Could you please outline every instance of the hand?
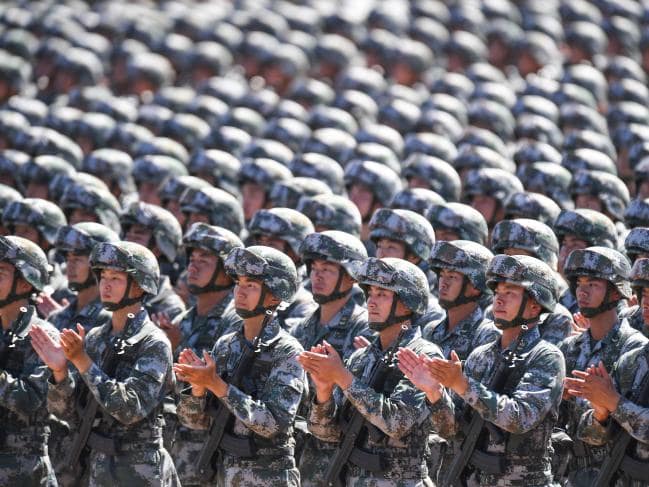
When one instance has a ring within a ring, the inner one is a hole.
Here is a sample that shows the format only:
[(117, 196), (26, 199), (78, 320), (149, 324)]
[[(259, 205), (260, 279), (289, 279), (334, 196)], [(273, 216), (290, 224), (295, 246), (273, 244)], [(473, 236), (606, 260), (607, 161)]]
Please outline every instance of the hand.
[(354, 377), (345, 367), (339, 355), (334, 348), (324, 340), (318, 352), (306, 351), (301, 354), (301, 363), (308, 361), (310, 362), (307, 367), (312, 375), (317, 374), (322, 382), (333, 382), (343, 389), (349, 388)]
[(57, 336), (56, 340), (40, 326), (35, 324), (31, 328), (29, 333), (32, 346), (45, 365), (52, 370), (56, 383), (60, 382), (67, 377), (67, 360)]
[(425, 362), (434, 379), (444, 386), (453, 390), (459, 395), (463, 395), (466, 391), (468, 387), (468, 380), (463, 373), (461, 361), (455, 351), (451, 351), (450, 359), (446, 360), (437, 358), (429, 359)]
[(580, 371), (576, 370), (572, 372), (575, 378), (568, 378), (564, 379), (564, 387), (567, 388), (570, 395), (588, 400), (597, 412), (598, 416), (603, 416), (604, 409), (609, 413), (613, 412), (617, 407), (621, 398), (620, 394), (616, 390), (614, 382), (606, 370), (601, 360), (598, 365), (589, 367), (586, 371)]
[(570, 335), (577, 335), (582, 333), (586, 330), (590, 328), (590, 322), (582, 313), (578, 312), (573, 315), (573, 329)]
[(439, 382), (433, 377), (425, 363), (426, 356), (422, 354), (418, 356), (415, 352), (410, 349), (404, 348), (400, 348), (397, 354), (398, 360), (398, 367), (404, 374), (416, 387), (425, 393), (430, 403), (433, 404), (441, 398), (443, 393), (443, 388)]
[(152, 319), (156, 325), (164, 331), (168, 338), (171, 344), (172, 350), (176, 350), (182, 340), (182, 333), (180, 327), (177, 325), (172, 323), (167, 313), (161, 312), (162, 313), (153, 314)]
[(354, 338), (353, 345), (356, 350), (368, 347), (370, 344), (369, 340), (366, 337), (362, 336), (358, 336)]
[(78, 369), (80, 373), (84, 373), (89, 369), (92, 362), (85, 350), (84, 344), (85, 340), (85, 329), (77, 322), (77, 333), (71, 329), (64, 329), (61, 333), (60, 340), (63, 351), (67, 359)]
[(60, 304), (56, 301), (49, 295), (43, 292), (41, 292), (36, 298), (36, 305), (39, 312), (47, 319), (51, 314), (58, 312), (69, 305), (68, 299), (64, 299)]
[(215, 361), (207, 351), (203, 351), (203, 361), (197, 363), (194, 361), (192, 365), (180, 363), (174, 364), (173, 368), (176, 374), (192, 385), (193, 393), (197, 392), (203, 392), (207, 389), (214, 393), (218, 397), (224, 397), (227, 393), (227, 384), (217, 374)]

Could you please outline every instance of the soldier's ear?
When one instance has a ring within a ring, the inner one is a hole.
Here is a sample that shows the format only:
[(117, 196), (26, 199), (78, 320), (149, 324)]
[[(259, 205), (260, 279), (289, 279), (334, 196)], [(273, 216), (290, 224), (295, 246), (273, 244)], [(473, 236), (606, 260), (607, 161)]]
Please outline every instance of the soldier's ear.
[(22, 276), (18, 275), (17, 277), (16, 286), (16, 294), (21, 294), (26, 293), (31, 291), (36, 292), (32, 285), (27, 282)]

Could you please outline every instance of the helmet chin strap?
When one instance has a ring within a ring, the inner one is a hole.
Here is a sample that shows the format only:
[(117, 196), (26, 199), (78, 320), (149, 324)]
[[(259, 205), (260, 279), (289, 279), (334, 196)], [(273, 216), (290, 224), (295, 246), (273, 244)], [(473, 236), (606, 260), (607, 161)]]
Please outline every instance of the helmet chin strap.
[(390, 312), (386, 320), (382, 322), (369, 322), (368, 325), (369, 328), (375, 331), (380, 332), (392, 325), (410, 320), (414, 317), (412, 312), (406, 315), (396, 316), (396, 309), (398, 302), (398, 296), (394, 293), (391, 307)]
[(191, 294), (195, 295), (202, 294), (210, 292), (214, 292), (231, 289), (234, 285), (232, 283), (227, 285), (217, 285), (216, 280), (220, 274), (223, 269), (223, 264), (221, 258), (218, 258), (217, 264), (209, 280), (207, 285), (203, 286), (192, 285), (188, 285), (189, 290)]
[(87, 277), (83, 282), (75, 282), (69, 281), (68, 284), (69, 289), (73, 291), (78, 292), (85, 290), (93, 286), (97, 286), (97, 280), (93, 274), (89, 269)]
[(313, 293), (313, 298), (316, 303), (322, 305), (342, 298), (346, 296), (351, 292), (351, 288), (345, 291), (341, 291), (340, 288), (344, 274), (342, 267), (343, 266), (339, 266), (338, 275), (337, 281), (333, 291), (329, 295), (317, 294)]
[(28, 292), (17, 294), (16, 291), (18, 279), (16, 277), (16, 272), (14, 268), (14, 273), (12, 279), (12, 284), (11, 288), (9, 292), (5, 298), (0, 300), (0, 308), (3, 308), (8, 305), (21, 300), (30, 298), (33, 293), (32, 289)]
[(524, 325), (527, 326), (532, 323), (538, 320), (538, 317), (528, 318), (527, 319), (523, 318), (524, 311), (528, 301), (528, 294), (529, 293), (525, 292), (522, 299), (516, 316), (511, 320), (507, 320), (500, 318), (495, 318), (494, 322), (497, 327), (502, 330)]
[(611, 301), (611, 294), (613, 286), (610, 282), (607, 285), (607, 289), (604, 297), (601, 304), (596, 307), (580, 307), (579, 309), (582, 315), (587, 318), (591, 318), (605, 312), (615, 308), (620, 300)]
[(122, 297), (117, 303), (102, 301), (102, 304), (105, 309), (112, 312), (119, 310), (136, 303), (141, 302), (143, 296), (129, 298), (128, 296), (130, 292), (132, 286), (133, 280), (130, 274), (127, 278), (127, 286)]
[(270, 307), (266, 307), (263, 305), (267, 292), (265, 284), (262, 288), (259, 299), (255, 307), (251, 310), (243, 308), (237, 307), (235, 309), (238, 315), (243, 319), (247, 319), (264, 314)]
[(451, 309), (464, 304), (472, 302), (476, 302), (480, 300), (481, 296), (480, 294), (475, 296), (465, 296), (466, 289), (470, 281), (466, 275), (463, 275), (462, 285), (460, 290), (458, 294), (455, 299), (449, 300), (439, 299), (439, 303), (441, 307), (447, 310)]

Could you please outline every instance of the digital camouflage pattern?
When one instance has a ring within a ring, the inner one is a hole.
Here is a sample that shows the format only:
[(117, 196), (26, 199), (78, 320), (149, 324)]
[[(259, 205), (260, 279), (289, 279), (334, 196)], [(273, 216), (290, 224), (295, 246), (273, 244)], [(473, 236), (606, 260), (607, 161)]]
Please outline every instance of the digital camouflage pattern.
[[(627, 352), (616, 362), (611, 373), (616, 389), (622, 396), (617, 408), (611, 414), (612, 419), (632, 436), (632, 445), (629, 452), (633, 459), (649, 462), (649, 421), (647, 417), (648, 408), (637, 403), (636, 394), (649, 377), (649, 345), (645, 344), (643, 347)], [(577, 432), (579, 439), (589, 444), (600, 447), (608, 444), (613, 439), (609, 425), (603, 425), (594, 418), (592, 408), (582, 414)], [(633, 479), (628, 474), (618, 471), (618, 477), (612, 485), (616, 487), (646, 487), (646, 481)]]
[(476, 195), (484, 195), (491, 196), (503, 206), (514, 193), (525, 191), (519, 179), (510, 172), (502, 169), (492, 168), (482, 168), (468, 171), (465, 177), (463, 189), (463, 197), (470, 198)]
[(456, 169), (447, 162), (441, 159), (421, 153), (416, 153), (407, 158), (400, 175), (407, 180), (409, 180), (415, 177), (427, 182), (430, 186), (430, 189), (436, 192), (447, 201), (459, 201), (461, 193), (461, 180)]
[(361, 262), (367, 259), (367, 252), (362, 242), (358, 238), (341, 231), (333, 230), (312, 233), (306, 236), (299, 249), (302, 260), (308, 267), (313, 260), (323, 260), (339, 264), (348, 273), (352, 275), (354, 270)]
[(438, 228), (448, 230), (457, 233), (460, 239), (473, 241), (482, 245), (486, 244), (488, 233), (488, 226), (482, 214), (470, 206), (460, 203), (451, 202), (432, 206), (425, 216), (430, 222), (434, 229)]
[(385, 165), (377, 162), (356, 160), (346, 165), (344, 178), (345, 186), (349, 189), (352, 185), (359, 184), (368, 188), (373, 194), (376, 199), (384, 206), (389, 206), (393, 198), (402, 186), (399, 176), (391, 169)]
[[(597, 341), (593, 339), (589, 329), (578, 335), (567, 338), (559, 345), (565, 359), (566, 370), (585, 370), (591, 365), (596, 366), (601, 360), (606, 369), (610, 371), (614, 363), (625, 353), (642, 347), (648, 342), (639, 332), (630, 327), (626, 320), (617, 322), (602, 340)], [(573, 450), (574, 456), (569, 464), (567, 473), (569, 481), (576, 487), (592, 486), (596, 478), (600, 466), (608, 451), (604, 446), (593, 446), (577, 442)], [(564, 429), (575, 441), (580, 418), (590, 408), (589, 403), (583, 399), (570, 397), (562, 402), (558, 427)]]
[(180, 486), (171, 457), (162, 446), (162, 429), (164, 424), (161, 414), (162, 403), (165, 396), (174, 389), (174, 377), (171, 369), (172, 355), (169, 343), (163, 331), (151, 322), (145, 310), (140, 310), (120, 336), (127, 340), (131, 339), (133, 345), (119, 361), (114, 378), (107, 376), (101, 367), (101, 359), (107, 346), (117, 338), (111, 334), (112, 324), (108, 323), (89, 332), (85, 340), (85, 349), (93, 362), (90, 368), (82, 375), (71, 369), (66, 379), (57, 384), (49, 383), (47, 402), (49, 411), (70, 424), (72, 430), (79, 421), (75, 404), (82, 382), (88, 388), (101, 407), (101, 417), (92, 432), (116, 440), (118, 453), (114, 455), (91, 448), (87, 461), (90, 486), (135, 484), (157, 486)]
[(492, 250), (496, 253), (501, 253), (507, 248), (524, 250), (531, 253), (535, 257), (544, 262), (554, 270), (557, 269), (559, 249), (559, 243), (552, 229), (540, 221), (524, 218), (512, 220), (504, 220), (497, 223), (492, 231), (491, 242)]
[(162, 313), (166, 314), (172, 320), (185, 311), (186, 307), (184, 302), (175, 291), (168, 276), (160, 276), (158, 283), (157, 282), (158, 292), (154, 295), (149, 295), (145, 297), (143, 303), (150, 315)]
[(198, 222), (192, 225), (183, 237), (182, 241), (188, 259), (189, 257), (189, 251), (194, 248), (200, 248), (214, 253), (223, 260), (227, 257), (232, 248), (243, 247), (243, 243), (239, 237), (227, 229)]
[(108, 227), (117, 232), (120, 230), (119, 214), (121, 211), (121, 207), (118, 201), (110, 192), (103, 188), (91, 185), (80, 183), (70, 184), (64, 191), (59, 202), (61, 208), (69, 215), (72, 210), (79, 209), (89, 211), (95, 214), (100, 223)]
[(296, 255), (299, 255), (300, 246), (302, 242), (307, 236), (315, 231), (312, 223), (306, 216), (298, 211), (287, 208), (273, 208), (271, 209), (260, 209), (253, 216), (248, 225), (249, 234), (253, 237), (257, 237), (262, 235), (269, 236), (283, 240), (287, 243)]
[(66, 328), (76, 330), (76, 323), (81, 324), (87, 332), (91, 329), (97, 326), (103, 325), (111, 319), (111, 314), (103, 308), (101, 301), (97, 298), (80, 309), (77, 309), (77, 298), (75, 295), (64, 308), (48, 317), (48, 321), (54, 325), (57, 330), (61, 331)]
[(115, 242), (119, 240), (119, 235), (111, 229), (101, 224), (90, 222), (83, 222), (70, 226), (62, 226), (57, 233), (55, 243), (55, 247), (61, 252), (73, 252), (85, 254), (89, 254), (98, 243), (105, 242)]
[(214, 181), (214, 185), (227, 191), (232, 194), (237, 194), (239, 190), (237, 179), (241, 164), (239, 160), (230, 153), (216, 149), (210, 149), (208, 150), (198, 150), (193, 153), (188, 164), (188, 169), (191, 175), (206, 177), (208, 174)]
[(6, 261), (13, 265), (27, 282), (33, 286), (35, 290), (41, 291), (47, 286), (50, 281), (50, 273), (52, 269), (45, 254), (38, 245), (24, 238), (15, 236), (0, 236), (0, 261)]
[(624, 213), (624, 221), (627, 227), (631, 228), (640, 227), (645, 227), (649, 226), (649, 200), (636, 198), (631, 200), (631, 201)]
[(570, 186), (572, 175), (568, 170), (559, 164), (551, 162), (534, 162), (530, 164), (520, 165), (517, 171), (517, 175), (525, 187), (527, 191), (540, 193), (548, 196), (565, 210), (574, 208), (574, 204), (570, 195)]
[(189, 188), (182, 196), (180, 200), (181, 211), (188, 214), (195, 213), (202, 214), (207, 216), (211, 225), (222, 227), (227, 229), (240, 236), (244, 228), (244, 221), (243, 210), (238, 200), (228, 192), (217, 188), (207, 187), (206, 188), (196, 189)]
[(2, 216), (2, 225), (12, 231), (14, 226), (20, 224), (34, 226), (48, 243), (54, 244), (57, 232), (60, 227), (66, 225), (67, 221), (65, 216), (61, 209), (55, 204), (49, 201), (37, 198), (26, 198), (22, 200), (9, 203), (4, 209)]
[(570, 189), (573, 196), (581, 194), (593, 195), (599, 197), (605, 211), (607, 211), (611, 217), (617, 221), (622, 221), (624, 218), (624, 212), (630, 201), (630, 197), (629, 192), (624, 182), (615, 175), (603, 171), (581, 170), (574, 175), (571, 184)]
[(2, 215), (5, 209), (10, 203), (15, 201), (19, 201), (23, 199), (21, 193), (11, 187), (4, 184), (0, 184), (0, 223), (2, 220)]
[(632, 261), (639, 257), (649, 257), (649, 228), (639, 227), (631, 230), (626, 237), (624, 244), (625, 249), (628, 256)]
[(417, 213), (407, 210), (384, 208), (380, 208), (374, 212), (369, 224), (370, 232), (370, 238), (375, 242), (382, 238), (393, 240), (404, 243), (407, 247), (407, 251), (422, 260), (427, 261), (430, 256), (430, 250), (435, 241), (435, 236), (432, 225), (422, 216)]
[(649, 338), (649, 324), (645, 323), (642, 311), (642, 289), (649, 286), (649, 259), (645, 258), (640, 258), (635, 261), (631, 271), (630, 279), (632, 289), (638, 299), (639, 304), (628, 318), (629, 324), (634, 328), (640, 331)]
[(359, 238), (362, 224), (362, 218), (358, 209), (355, 204), (345, 197), (337, 195), (318, 195), (311, 197), (303, 197), (297, 206), (297, 210), (305, 215), (310, 219), (314, 226), (316, 231), (331, 230), (336, 230), (345, 232)]
[(273, 187), (270, 193), (269, 197), (272, 207), (282, 207), (296, 209), (301, 198), (319, 195), (333, 195), (332, 191), (326, 183), (317, 179), (305, 177), (296, 177), (291, 179), (277, 182)]
[(286, 166), (274, 160), (266, 158), (260, 158), (244, 162), (241, 166), (238, 177), (240, 185), (250, 182), (256, 183), (263, 187), (266, 192), (267, 198), (275, 183), (279, 181), (288, 180), (292, 178), (292, 173)]
[(475, 288), (482, 292), (490, 291), (486, 284), (486, 273), (490, 263), (493, 258), (493, 254), (486, 247), (473, 241), (467, 240), (456, 240), (451, 242), (444, 241), (436, 242), (431, 250), (430, 263), (431, 268), (437, 272), (443, 269), (449, 270), (463, 274), (471, 283)]
[(171, 201), (179, 202), (184, 192), (189, 188), (198, 190), (211, 186), (208, 182), (201, 178), (185, 175), (173, 176), (167, 179), (158, 191), (158, 196), (163, 203)]
[(155, 155), (146, 155), (135, 160), (133, 165), (132, 172), (133, 179), (138, 185), (142, 183), (152, 183), (160, 186), (168, 177), (187, 175), (187, 169), (183, 163), (177, 159), (166, 155), (157, 154)]
[(585, 249), (574, 250), (568, 257), (564, 265), (564, 274), (569, 282), (572, 293), (575, 294), (576, 279), (580, 276), (588, 276), (608, 281), (615, 286), (623, 298), (631, 298), (631, 288), (629, 282), (629, 278), (631, 270), (631, 266), (626, 256), (615, 250), (609, 248), (593, 246)]
[[(504, 353), (500, 339), (477, 348), (467, 358), (464, 368), (464, 373), (470, 385), (461, 397), (453, 393), (456, 405), (455, 417), (447, 419), (452, 423), (456, 422), (455, 429), (460, 431), (467, 412), (479, 413), (492, 426), (487, 428), (485, 443), (478, 448), (487, 453), (505, 457), (505, 468), (501, 474), (492, 474), (476, 470), (475, 479), (478, 485), (537, 486), (551, 485), (552, 477), (550, 466), (551, 456), (550, 437), (557, 418), (566, 369), (560, 351), (553, 345), (541, 339), (538, 327), (532, 327), (527, 331), (521, 330), (522, 337), (516, 351), (521, 360), (511, 374), (505, 386), (505, 392), (500, 394), (488, 389), (487, 385), (492, 378)], [(461, 433), (451, 441), (462, 442)], [(514, 342), (506, 350), (511, 350), (518, 344)]]
[[(376, 435), (367, 435), (359, 446), (367, 452), (379, 454), (386, 460), (387, 468), (383, 472), (373, 473), (349, 464), (345, 485), (357, 487), (367, 485), (382, 487), (393, 486), (412, 487), (430, 484), (426, 462), (428, 451), (428, 435), (434, 431), (446, 437), (454, 434), (452, 421), (446, 419), (453, 416), (453, 406), (449, 396), (445, 391), (441, 399), (433, 405), (428, 403), (424, 393), (417, 389), (396, 367), (392, 368), (382, 390), (375, 390), (366, 385), (375, 364), (384, 355), (377, 338), (368, 347), (357, 350), (346, 362), (346, 367), (354, 376), (352, 383), (345, 391), (335, 387), (333, 399), (322, 404), (312, 403), (308, 421), (309, 431), (324, 444), (327, 454), (320, 455), (322, 462), (312, 467), (312, 478), (322, 478), (344, 432), (338, 422), (338, 417), (346, 408), (347, 404), (357, 410), (378, 430)], [(410, 348), (418, 354), (441, 358), (441, 352), (437, 346), (423, 339), (418, 328), (409, 328), (402, 336), (398, 346)]]
[(560, 213), (554, 225), (554, 231), (560, 242), (565, 235), (573, 235), (577, 238), (586, 242), (590, 246), (598, 246), (612, 248), (617, 248), (617, 233), (614, 222), (605, 215), (599, 212), (588, 209), (577, 209), (573, 210), (565, 210)]
[(0, 338), (5, 341), (11, 333), (16, 336), (15, 347), (9, 353), (6, 366), (0, 370), (0, 416), (3, 426), (3, 433), (0, 439), (0, 482), (5, 485), (34, 485), (55, 487), (57, 483), (48, 453), (47, 442), (50, 431), (46, 406), (49, 370), (41, 361), (32, 347), (28, 334), (34, 323), (44, 328), (51, 336), (56, 337), (58, 332), (52, 325), (38, 318), (36, 308), (30, 304), (6, 330), (2, 330)]
[[(293, 455), (294, 440), (293, 427), (299, 404), (306, 387), (305, 373), (295, 358), (303, 350), (297, 341), (280, 328), (274, 319), (265, 329), (261, 339), (261, 353), (255, 360), (249, 373), (244, 376), (241, 389), (230, 385), (226, 397), (218, 399), (236, 416), (232, 431), (235, 435), (253, 438), (257, 446), (256, 458), (250, 459), (238, 458), (223, 452), (219, 461), (219, 474), (217, 480), (218, 486), (251, 487), (261, 485), (271, 485), (299, 487), (300, 479)], [(218, 373), (224, 376), (231, 375), (236, 367), (244, 344), (245, 338), (242, 325), (237, 330), (222, 337), (216, 343), (212, 351)], [(190, 428), (204, 431), (209, 428), (210, 417), (206, 410), (206, 397), (195, 397), (182, 393), (178, 407), (178, 415), (181, 422)]]
[(445, 203), (444, 199), (434, 191), (423, 188), (407, 188), (398, 192), (394, 197), (390, 205), (391, 208), (409, 210), (424, 216), (426, 213), (432, 206)]
[(539, 193), (526, 191), (515, 193), (509, 198), (505, 204), (505, 219), (535, 219), (551, 228), (562, 209), (550, 198)]

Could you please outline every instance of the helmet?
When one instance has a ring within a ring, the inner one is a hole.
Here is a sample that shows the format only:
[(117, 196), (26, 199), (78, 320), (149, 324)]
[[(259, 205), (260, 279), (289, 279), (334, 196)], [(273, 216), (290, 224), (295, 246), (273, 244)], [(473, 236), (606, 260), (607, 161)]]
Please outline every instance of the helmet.
[(538, 219), (541, 222), (549, 226), (553, 225), (557, 217), (561, 211), (560, 207), (551, 199), (539, 193), (527, 192), (519, 192), (513, 194), (507, 201), (505, 205), (505, 219), (524, 218)]
[(443, 229), (457, 233), (460, 239), (473, 241), (483, 245), (486, 243), (488, 235), (488, 227), (486, 221), (481, 213), (470, 206), (460, 203), (451, 202), (432, 206), (428, 211), (425, 216), (432, 225), (434, 229), (438, 228)]
[(569, 152), (564, 155), (561, 164), (573, 174), (580, 170), (592, 170), (606, 172), (617, 176), (617, 169), (614, 161), (606, 154), (597, 150), (588, 148), (580, 148), (573, 152)]
[(557, 269), (559, 249), (559, 244), (557, 238), (550, 227), (536, 220), (522, 218), (513, 220), (504, 220), (496, 224), (493, 230), (492, 237), (492, 250), (496, 253), (501, 253), (508, 248), (520, 249), (529, 252), (555, 270)]
[(465, 197), (470, 197), (476, 195), (487, 195), (496, 199), (503, 207), (509, 197), (515, 193), (525, 191), (519, 179), (513, 174), (502, 169), (490, 168), (469, 170), (466, 176), (463, 192)]
[[(464, 240), (457, 240), (453, 241), (442, 241), (436, 242), (431, 251), (430, 264), (431, 268), (439, 273), (442, 269), (446, 269), (463, 274), (468, 281), (478, 290), (482, 293), (489, 290), (486, 284), (486, 273), (490, 263), (493, 258), (493, 254), (484, 246), (475, 242)], [(468, 301), (464, 295), (464, 289), (462, 289), (454, 303), (455, 305), (463, 304)]]
[(240, 203), (235, 197), (223, 190), (217, 188), (205, 187), (206, 188), (196, 189), (190, 188), (185, 191), (180, 200), (180, 205), (182, 213), (198, 213), (207, 215), (212, 225), (219, 226), (227, 229), (238, 235), (240, 235), (244, 228), (244, 221), (243, 210)]
[(571, 173), (566, 169), (560, 165), (553, 162), (535, 162), (520, 166), (516, 176), (518, 176), (528, 192), (535, 192), (543, 194), (549, 197), (558, 204), (562, 209), (570, 209), (575, 206), (570, 196), (569, 189), (572, 177)]
[(624, 245), (627, 254), (633, 261), (640, 254), (649, 254), (649, 228), (642, 227), (638, 227), (631, 230), (626, 237)]
[(239, 190), (237, 178), (241, 165), (240, 161), (230, 153), (216, 149), (210, 149), (206, 150), (199, 150), (193, 153), (188, 164), (188, 170), (191, 175), (204, 178), (209, 175), (214, 181), (214, 185), (236, 196), (239, 194)]
[[(632, 293), (629, 281), (631, 266), (626, 256), (614, 249), (596, 246), (572, 251), (564, 263), (564, 273), (570, 285), (571, 291), (576, 294), (577, 277), (586, 276), (606, 280), (626, 299), (630, 298)], [(607, 291), (603, 304), (593, 308), (580, 308), (581, 313), (588, 318), (615, 307), (618, 301), (611, 301)]]
[(2, 214), (4, 210), (11, 202), (15, 201), (19, 201), (23, 199), (22, 195), (16, 190), (9, 186), (0, 183), (0, 222), (1, 224)]
[[(487, 271), (487, 286), (494, 291), (499, 283), (506, 283), (516, 285), (524, 288), (527, 294), (531, 297), (547, 312), (553, 312), (557, 302), (557, 281), (555, 272), (545, 263), (533, 257), (522, 255), (511, 256), (502, 254), (494, 257)], [(527, 324), (527, 320), (522, 319), (522, 315), (525, 305), (525, 301), (523, 301), (515, 318), (511, 321), (495, 320), (499, 327), (506, 328)]]
[(57, 233), (55, 244), (56, 249), (63, 252), (71, 252), (89, 255), (94, 247), (98, 244), (104, 242), (115, 242), (119, 240), (119, 235), (107, 226), (93, 222), (83, 222), (70, 226), (62, 226)]
[(162, 184), (168, 177), (176, 176), (187, 175), (187, 170), (185, 166), (181, 161), (169, 156), (163, 155), (146, 155), (135, 160), (132, 171), (133, 178), (137, 184), (146, 183), (152, 183), (158, 185)]
[(261, 185), (268, 194), (271, 191), (274, 184), (278, 181), (287, 180), (292, 177), (291, 171), (284, 165), (274, 160), (265, 158), (262, 158), (244, 162), (241, 166), (239, 173), (239, 184), (241, 185), (247, 182), (252, 182)]
[(122, 214), (120, 219), (124, 236), (131, 226), (136, 224), (141, 225), (150, 230), (155, 241), (156, 246), (169, 262), (174, 262), (177, 256), (178, 250), (181, 244), (182, 234), (182, 230), (179, 223), (172, 213), (156, 205), (138, 201), (130, 204)]
[(625, 210), (630, 200), (629, 192), (624, 182), (614, 175), (601, 171), (585, 171), (583, 170), (576, 173), (571, 184), (571, 191), (573, 195), (585, 194), (595, 196), (599, 198), (607, 212), (617, 220), (623, 220)]
[(563, 210), (556, 219), (554, 226), (554, 231), (560, 241), (568, 234), (574, 235), (575, 237), (588, 243), (589, 246), (598, 246), (611, 248), (613, 249), (617, 247), (617, 231), (614, 223), (606, 216), (600, 212), (588, 209), (578, 209), (574, 210)]
[(515, 165), (513, 161), (503, 156), (496, 151), (488, 147), (477, 145), (473, 145), (463, 144), (453, 162), (453, 167), (459, 172), (472, 169), (493, 168), (499, 169), (513, 174), (515, 170)]
[[(287, 255), (273, 248), (264, 246), (253, 246), (245, 248), (234, 248), (227, 257), (224, 264), (226, 271), (235, 281), (239, 275), (260, 280), (275, 298), (290, 303), (298, 289), (299, 281), (295, 265)], [(255, 314), (260, 314), (266, 310), (262, 309), (255, 310)], [(260, 305), (263, 300), (263, 295), (260, 299)]]
[(273, 207), (285, 207), (295, 209), (303, 196), (314, 196), (320, 194), (332, 195), (332, 192), (325, 182), (313, 178), (303, 177), (296, 177), (291, 179), (277, 182), (273, 187), (269, 196), (270, 202)]
[[(392, 258), (378, 258), (370, 257), (355, 269), (353, 278), (365, 289), (371, 286), (375, 286), (392, 291), (411, 312), (416, 315), (421, 315), (426, 312), (428, 306), (429, 288), (427, 279), (423, 271), (414, 264), (402, 259)], [(386, 326), (409, 319), (412, 315), (400, 316), (394, 316), (396, 304), (395, 299), (390, 315), (384, 324)]]
[(649, 199), (633, 199), (627, 208), (624, 214), (624, 220), (625, 224), (628, 228), (643, 227), (649, 227)]
[(365, 186), (373, 192), (375, 198), (384, 206), (388, 206), (396, 193), (401, 189), (401, 182), (398, 175), (386, 166), (377, 162), (369, 161), (352, 161), (345, 169), (345, 184), (348, 188), (355, 184), (361, 184)]
[(107, 190), (93, 185), (80, 183), (74, 184), (68, 185), (63, 194), (60, 201), (60, 207), (69, 217), (69, 212), (74, 209), (81, 209), (88, 210), (95, 214), (99, 220), (99, 222), (117, 232), (120, 230), (119, 217), (119, 213), (121, 209), (120, 205), (116, 198)]
[(126, 152), (109, 148), (103, 148), (95, 150), (85, 157), (82, 166), (82, 170), (96, 176), (104, 181), (109, 187), (113, 182), (118, 185), (122, 193), (131, 193), (135, 191), (134, 181), (131, 174), (133, 165), (133, 161), (130, 155)]
[[(0, 261), (8, 262), (13, 265), (20, 274), (35, 290), (42, 291), (49, 282), (49, 276), (52, 269), (48, 262), (46, 255), (40, 247), (27, 239), (15, 236), (0, 236)], [(15, 293), (15, 289), (16, 283), (14, 274), (14, 282), (11, 290), (8, 296), (4, 298), (0, 304), (3, 307), (13, 302), (29, 297), (32, 293), (31, 290), (28, 294), (19, 295)]]
[(426, 262), (430, 256), (430, 250), (435, 241), (435, 236), (433, 228), (426, 218), (414, 212), (407, 210), (385, 208), (381, 208), (374, 213), (369, 224), (370, 232), (370, 238), (375, 242), (381, 238), (385, 238), (402, 242), (407, 245), (407, 251)]
[(259, 209), (253, 216), (248, 226), (248, 230), (251, 236), (268, 235), (285, 241), (290, 247), (296, 255), (299, 255), (300, 246), (305, 237), (314, 231), (314, 227), (310, 220), (303, 214), (298, 211), (286, 208)]
[(167, 179), (160, 188), (158, 192), (158, 195), (163, 204), (170, 201), (179, 201), (184, 192), (189, 188), (196, 189), (211, 187), (209, 183), (203, 179), (192, 176), (182, 175), (184, 176), (173, 176)]
[(9, 203), (5, 208), (2, 217), (3, 226), (10, 228), (17, 224), (22, 224), (34, 226), (45, 239), (48, 242), (53, 245), (55, 242), (57, 230), (68, 223), (61, 209), (55, 204), (45, 200), (37, 198), (27, 198), (22, 200)]
[(401, 209), (413, 211), (424, 216), (427, 210), (434, 205), (442, 204), (446, 201), (436, 192), (423, 188), (407, 188), (398, 192), (394, 197), (391, 203), (390, 207), (394, 209)]
[(456, 169), (450, 164), (438, 158), (418, 153), (412, 155), (405, 161), (405, 165), (402, 171), (402, 175), (406, 180), (416, 177), (424, 180), (428, 182), (431, 189), (448, 201), (459, 201), (461, 190), (461, 181)]
[(160, 272), (157, 259), (149, 249), (137, 243), (124, 241), (101, 243), (95, 246), (90, 255), (90, 265), (98, 280), (100, 280), (101, 269), (109, 269), (127, 273), (130, 282), (122, 298), (116, 303), (103, 303), (105, 308), (111, 312), (141, 301), (141, 298), (129, 298), (131, 280), (135, 281), (145, 293), (156, 296), (159, 290)]
[(343, 194), (344, 190), (344, 172), (342, 167), (334, 160), (322, 154), (314, 153), (305, 153), (293, 159), (289, 166), (295, 177), (305, 177), (318, 179), (327, 184), (334, 194)]
[[(637, 294), (642, 294), (642, 288), (649, 287), (649, 258), (642, 258), (635, 261), (631, 270), (630, 276), (631, 286), (633, 290)], [(639, 301), (641, 301), (640, 296), (639, 297)]]
[(316, 228), (320, 228), (328, 230), (339, 230), (350, 234), (356, 237), (360, 236), (362, 223), (362, 219), (359, 211), (355, 204), (345, 197), (337, 195), (323, 195), (308, 197), (302, 197), (299, 202), (297, 207), (297, 211), (307, 216)]
[(69, 163), (60, 157), (48, 155), (42, 155), (34, 158), (19, 168), (19, 178), (24, 188), (31, 182), (43, 184), (49, 183), (56, 175), (61, 174), (69, 176), (75, 173), (75, 168)]

